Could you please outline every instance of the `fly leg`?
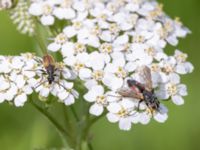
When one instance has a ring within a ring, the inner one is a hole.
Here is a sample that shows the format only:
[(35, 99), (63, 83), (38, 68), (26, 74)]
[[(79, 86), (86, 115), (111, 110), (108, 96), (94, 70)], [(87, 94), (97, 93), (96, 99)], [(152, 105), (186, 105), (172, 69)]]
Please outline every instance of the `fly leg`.
[(144, 100), (140, 100), (138, 103), (137, 110), (138, 112), (140, 109), (140, 105), (143, 101)]

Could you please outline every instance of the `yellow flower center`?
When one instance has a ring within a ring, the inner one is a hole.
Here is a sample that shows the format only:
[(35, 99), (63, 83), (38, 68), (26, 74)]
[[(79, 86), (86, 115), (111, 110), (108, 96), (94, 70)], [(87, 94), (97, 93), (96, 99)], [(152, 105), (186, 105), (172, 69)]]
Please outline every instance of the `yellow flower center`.
[(106, 97), (103, 95), (99, 96), (97, 96), (96, 101), (98, 104), (107, 105)]
[(93, 78), (98, 81), (101, 81), (104, 75), (104, 72), (100, 70), (96, 71), (94, 71), (93, 74)]
[(118, 33), (120, 30), (119, 26), (115, 23), (112, 23), (111, 25), (110, 23), (109, 30), (111, 33)]
[(125, 78), (127, 74), (127, 73), (122, 67), (118, 67), (118, 69), (116, 73), (115, 73), (117, 77), (121, 78)]
[(133, 36), (133, 43), (143, 43), (145, 39), (144, 36), (140, 35), (135, 35), (137, 36)]
[(83, 68), (84, 68), (85, 65), (82, 63), (76, 62), (74, 66), (74, 68), (77, 72), (78, 71)]
[(129, 113), (125, 108), (121, 107), (121, 110), (117, 113), (119, 117), (124, 117), (128, 116)]
[(74, 23), (73, 21), (73, 27), (77, 30), (81, 29), (82, 25), (83, 24), (79, 21), (75, 21)]
[(158, 4), (160, 5), (156, 6), (155, 10), (151, 11), (149, 17), (154, 19), (162, 15), (163, 13), (163, 5), (162, 4)]
[(171, 83), (171, 85), (170, 83), (167, 89), (167, 90), (170, 96), (171, 95), (172, 96), (177, 94), (178, 90), (176, 85)]
[(55, 42), (58, 44), (64, 44), (67, 40), (67, 36), (63, 33), (59, 33), (61, 34), (57, 35), (56, 39), (55, 37)]
[(44, 15), (50, 15), (52, 13), (53, 9), (50, 5), (46, 4), (43, 6), (43, 11)]
[(152, 64), (151, 66), (151, 70), (154, 72), (159, 72), (160, 70), (160, 68), (158, 64)]
[(181, 53), (177, 55), (176, 58), (177, 60), (181, 62), (185, 62), (188, 56), (186, 55), (188, 54)]
[(80, 43), (76, 43), (75, 46), (74, 50), (75, 50), (76, 53), (81, 53), (86, 51), (86, 49), (85, 45)]
[(111, 53), (112, 51), (112, 45), (108, 43), (105, 43), (100, 46), (100, 51), (104, 53)]
[(166, 73), (170, 73), (174, 72), (174, 68), (169, 64), (166, 64), (163, 69), (164, 72)]
[(145, 52), (150, 56), (154, 56), (155, 54), (155, 49), (152, 47), (148, 47), (150, 48), (145, 49)]
[(94, 35), (99, 35), (101, 32), (101, 30), (99, 26), (97, 25), (91, 29), (91, 33)]

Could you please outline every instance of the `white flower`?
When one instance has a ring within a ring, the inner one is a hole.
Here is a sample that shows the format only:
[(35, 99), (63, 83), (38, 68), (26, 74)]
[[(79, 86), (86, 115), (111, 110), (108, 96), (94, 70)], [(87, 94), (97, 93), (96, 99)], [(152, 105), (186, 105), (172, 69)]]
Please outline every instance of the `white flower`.
[(11, 16), (10, 16), (13, 21), (14, 24), (17, 24), (17, 28), (21, 33), (26, 34), (33, 35), (35, 31), (35, 27), (36, 25), (32, 15), (30, 15), (28, 11), (29, 7), (28, 3), (22, 0), (19, 0), (17, 3), (17, 4), (11, 12)]
[(175, 50), (175, 52), (174, 57), (175, 57), (177, 61), (176, 72), (180, 74), (185, 74), (190, 73), (192, 72), (194, 68), (192, 64), (191, 63), (186, 61), (187, 57), (188, 57), (187, 54), (184, 53), (179, 50)]
[[(33, 60), (34, 55), (29, 53), (19, 56), (11, 57), (13, 56), (8, 56), (3, 58), (1, 63), (4, 63), (5, 60), (6, 65), (1, 69), (6, 69), (0, 73), (2, 73), (1, 79), (2, 85), (0, 88), (0, 94), (2, 97), (0, 102), (7, 101), (13, 102), (16, 107), (20, 107), (24, 105), (24, 104), (27, 100), (27, 95), (28, 95), (32, 94), (33, 90), (32, 89), (29, 85), (28, 81), (30, 76), (33, 77), (34, 75), (33, 76), (29, 74), (22, 74), (25, 72), (24, 68), (28, 69), (26, 70), (33, 69), (30, 67), (35, 66), (28, 62), (30, 61), (28, 60)], [(35, 61), (32, 61), (32, 62), (34, 65)], [(2, 64), (1, 64), (2, 66), (4, 65)]]
[(78, 94), (73, 88), (74, 85), (73, 82), (69, 82), (65, 79), (74, 79), (74, 77), (72, 73), (69, 69), (65, 67), (65, 65), (61, 63), (62, 64), (57, 64), (58, 69), (55, 69), (54, 75), (54, 79), (51, 84), (49, 83), (47, 78), (48, 78), (49, 75), (46, 73), (46, 75), (41, 72), (40, 70), (46, 71), (45, 68), (36, 68), (38, 78), (36, 80), (36, 77), (29, 80), (31, 86), (35, 89), (38, 94), (39, 92), (39, 96), (42, 100), (46, 100), (46, 98), (51, 94), (59, 98), (59, 100), (67, 105), (71, 105), (71, 104), (75, 103), (75, 100), (78, 96)]
[(88, 54), (84, 52), (82, 53), (80, 53), (75, 56), (66, 57), (64, 60), (64, 63), (69, 66), (72, 67), (75, 73), (81, 77), (79, 78), (87, 78), (89, 76), (88, 73), (89, 72), (90, 72), (86, 66), (87, 61), (88, 63), (89, 58), (89, 54)]
[[(12, 15), (19, 28), (25, 32), (30, 32), (31, 22), (25, 22), (35, 16), (40, 21), (42, 25), (53, 30), (56, 28), (56, 36), (52, 33), (54, 41), (49, 43), (47, 49), (52, 52), (59, 52), (63, 57), (63, 63), (55, 63), (53, 70), (53, 75), (47, 71), (47, 67), (42, 63), (43, 59), (32, 54), (28, 53), (17, 56), (0, 56), (0, 102), (8, 101), (19, 107), (24, 105), (27, 100), (28, 95), (35, 91), (39, 94), (40, 100), (46, 101), (50, 95), (57, 97), (59, 102), (69, 105), (73, 104), (78, 96), (78, 92), (73, 87), (80, 89), (86, 87), (88, 91), (84, 96), (85, 100), (91, 103), (89, 113), (98, 116), (103, 114), (105, 107), (108, 110), (107, 117), (110, 122), (119, 122), (120, 129), (125, 130), (130, 130), (132, 125), (137, 123), (148, 124), (153, 119), (161, 123), (165, 122), (168, 118), (167, 109), (161, 102), (170, 98), (175, 104), (180, 105), (184, 103), (183, 96), (187, 96), (187, 88), (185, 84), (180, 84), (181, 76), (192, 72), (194, 68), (192, 64), (186, 60), (188, 55), (176, 49), (174, 56), (169, 56), (165, 50), (167, 45), (177, 46), (179, 39), (185, 37), (190, 31), (177, 19), (173, 20), (163, 11), (162, 6), (157, 1), (139, 0), (45, 0), (31, 0), (29, 9), (23, 9), (23, 14), (16, 13)], [(160, 103), (158, 109), (154, 110), (147, 105), (147, 99), (139, 99), (123, 97), (118, 93), (121, 88), (126, 92), (130, 92), (127, 90), (134, 90), (134, 86), (131, 89), (127, 84), (127, 79), (133, 79), (142, 84), (134, 85), (139, 88), (138, 92), (144, 96), (143, 90), (147, 88), (147, 80), (144, 75), (139, 71), (142, 66), (150, 67), (151, 71), (150, 77), (148, 80), (152, 80), (152, 92), (154, 91)], [(2, 7), (2, 2), (4, 2), (3, 10), (11, 5), (4, 0), (0, 2), (0, 10)], [(78, 84), (77, 86), (73, 80), (77, 78)]]
[(125, 58), (123, 54), (119, 52), (120, 53), (113, 53), (112, 56), (113, 60), (112, 63), (107, 64), (104, 71), (105, 71), (105, 75), (103, 79), (103, 83), (109, 87), (110, 89), (114, 90), (118, 89), (123, 85), (124, 81), (124, 80), (127, 76), (128, 72), (125, 68)]
[(26, 96), (32, 94), (34, 90), (39, 93), (39, 97), (43, 99), (48, 97), (50, 93), (51, 94), (59, 98), (59, 100), (67, 105), (70, 105), (74, 103), (76, 98), (78, 97), (78, 93), (73, 89), (73, 83), (65, 80), (70, 79), (74, 79), (74, 76), (70, 70), (62, 63), (57, 63), (56, 66), (54, 80), (51, 85), (48, 81), (48, 75), (41, 61), (41, 57), (37, 57), (30, 53), (25, 53), (20, 56), (16, 56), (0, 57), (0, 66), (3, 66), (4, 60), (6, 64), (4, 68), (2, 68), (6, 70), (1, 70), (0, 78), (1, 84), (0, 89), (0, 93), (1, 97), (0, 102), (9, 101), (14, 102), (15, 106), (19, 107), (23, 106), (28, 99)]
[(119, 123), (119, 128), (122, 130), (130, 130), (132, 125), (132, 122), (136, 122), (137, 120), (138, 119), (134, 117), (135, 113), (134, 109), (135, 105), (136, 104), (132, 102), (132, 101), (124, 99), (125, 100), (118, 102), (120, 103), (110, 103), (107, 108), (109, 112), (107, 115), (108, 120), (112, 123), (120, 122)]
[(54, 42), (48, 45), (48, 50), (53, 51), (51, 52), (55, 52), (61, 49), (63, 52), (65, 48), (66, 51), (65, 47), (68, 47), (68, 44), (70, 45), (70, 43), (68, 43), (68, 40), (67, 36), (63, 33), (58, 34), (55, 38), (54, 41)]
[(104, 92), (104, 88), (102, 86), (98, 85), (93, 87), (92, 87), (87, 94), (84, 95), (84, 99), (89, 102), (93, 102), (94, 103), (90, 108), (89, 112), (94, 115), (97, 116), (101, 115), (103, 113), (104, 107), (106, 107), (108, 104), (107, 98)]
[(48, 0), (44, 1), (37, 1), (32, 3), (29, 9), (29, 13), (32, 15), (37, 16), (41, 17), (40, 18), (41, 23), (46, 26), (51, 25), (53, 25), (55, 20), (54, 15), (53, 17), (53, 12), (55, 8), (56, 1)]
[(180, 77), (174, 74), (175, 75), (171, 75), (169, 82), (166, 83), (161, 86), (160, 87), (159, 91), (157, 91), (157, 94), (159, 98), (163, 99), (167, 99), (171, 98), (174, 104), (175, 103), (176, 105), (180, 105), (184, 104), (184, 99), (182, 97), (187, 95), (187, 89), (186, 85), (182, 84), (180, 84)]
[(70, 1), (68, 2), (65, 0), (60, 0), (63, 2), (59, 3), (60, 5), (54, 9), (53, 14), (59, 19), (68, 19), (66, 20), (70, 19), (73, 19), (76, 15), (76, 14), (75, 10), (71, 8), (71, 4)]

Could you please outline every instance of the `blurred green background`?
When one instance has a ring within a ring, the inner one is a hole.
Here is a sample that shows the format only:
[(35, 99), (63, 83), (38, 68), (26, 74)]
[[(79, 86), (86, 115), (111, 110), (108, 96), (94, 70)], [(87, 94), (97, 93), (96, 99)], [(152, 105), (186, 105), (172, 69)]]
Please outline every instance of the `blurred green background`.
[[(172, 17), (179, 16), (184, 24), (191, 29), (192, 33), (186, 39), (180, 40), (179, 49), (189, 54), (189, 60), (195, 65), (195, 71), (191, 74), (183, 77), (183, 82), (188, 85), (189, 95), (185, 99), (185, 105), (178, 107), (173, 104), (168, 104), (169, 110), (169, 118), (167, 122), (163, 124), (160, 124), (153, 121), (148, 125), (145, 126), (141, 125), (135, 125), (131, 131), (125, 132), (119, 130), (117, 124), (108, 123), (105, 118), (101, 120), (92, 128), (94, 135), (94, 139), (93, 144), (96, 150), (140, 150), (148, 149), (157, 150), (167, 150), (171, 149), (182, 150), (200, 150), (200, 100), (199, 96), (200, 84), (200, 18), (200, 0), (160, 0), (164, 5), (164, 10)], [(0, 104), (0, 150), (30, 150), (40, 148), (61, 147), (61, 140), (54, 128), (45, 117), (44, 117), (29, 104), (22, 108), (16, 108), (6, 104)], [(8, 54), (13, 55), (32, 50), (35, 42), (29, 37), (19, 34), (15, 27), (11, 22), (7, 14), (0, 12), (0, 55)]]

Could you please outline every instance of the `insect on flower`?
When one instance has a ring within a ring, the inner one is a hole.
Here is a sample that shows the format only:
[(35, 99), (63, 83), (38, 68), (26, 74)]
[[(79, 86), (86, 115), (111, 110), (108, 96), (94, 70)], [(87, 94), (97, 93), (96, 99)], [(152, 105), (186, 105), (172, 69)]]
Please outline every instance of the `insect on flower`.
[(56, 76), (55, 72), (57, 69), (55, 66), (55, 61), (53, 57), (51, 55), (47, 54), (48, 55), (43, 56), (43, 65), (45, 69), (44, 71), (43, 69), (43, 73), (48, 75), (47, 79), (49, 84), (53, 84), (51, 83), (55, 81), (55, 76)]
[(155, 94), (154, 91), (153, 86), (152, 88), (151, 72), (150, 68), (148, 68), (147, 66), (143, 66), (137, 70), (139, 74), (141, 78), (142, 77), (145, 82), (144, 84), (141, 83), (133, 79), (131, 79), (127, 80), (128, 88), (123, 87), (118, 90), (118, 94), (119, 94), (124, 97), (134, 98), (139, 100), (138, 106), (138, 110), (139, 110), (140, 104), (141, 102), (145, 102), (145, 103), (149, 109), (151, 113), (151, 114), (155, 111), (159, 111), (159, 109), (160, 103)]
[[(67, 90), (65, 86), (60, 83), (59, 84), (59, 79), (61, 75), (61, 73), (64, 73), (69, 71), (68, 69), (67, 71), (61, 66), (63, 65), (61, 65), (55, 61), (53, 57), (49, 54), (47, 54), (43, 56), (42, 60), (40, 59), (36, 61), (40, 61), (38, 62), (43, 65), (42, 68), (38, 69), (41, 73), (43, 73), (41, 74), (46, 76), (46, 78), (44, 81), (43, 76), (42, 76), (41, 80), (37, 86), (34, 88), (36, 88), (45, 83), (46, 82), (48, 82), (50, 86), (51, 85), (53, 84), (51, 83), (55, 83)], [(69, 75), (71, 73), (70, 71)], [(35, 71), (37, 71), (36, 69)], [(58, 77), (58, 81), (57, 79)]]

